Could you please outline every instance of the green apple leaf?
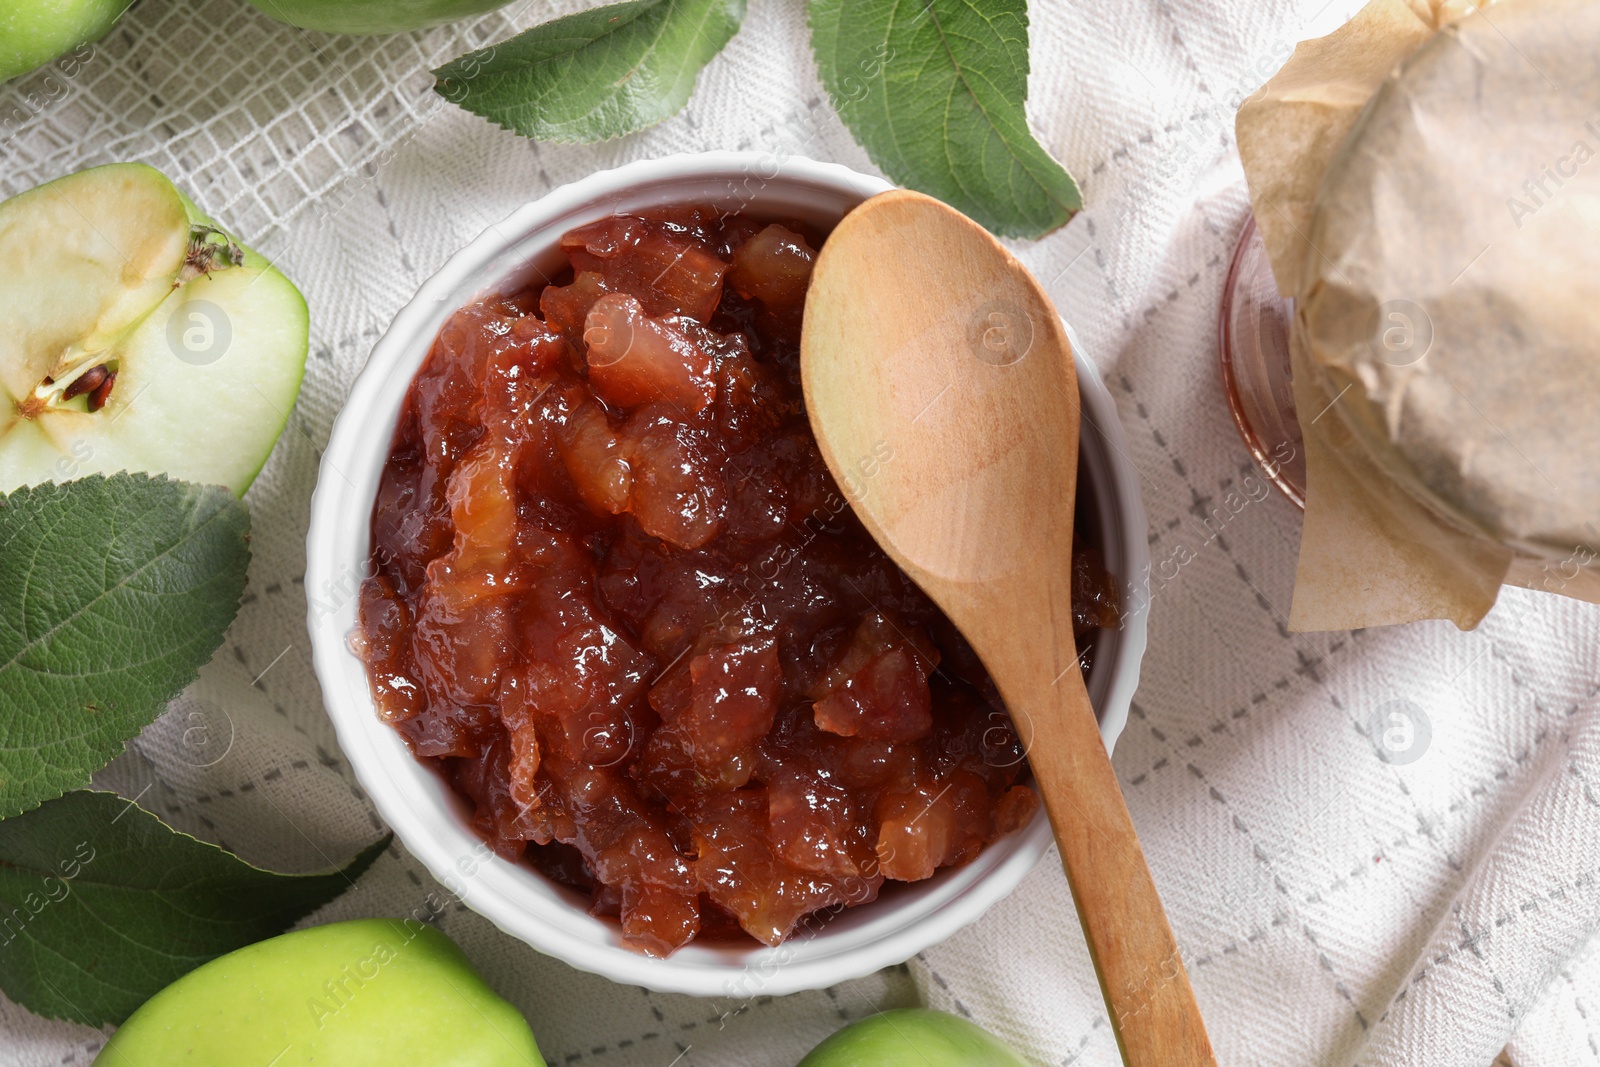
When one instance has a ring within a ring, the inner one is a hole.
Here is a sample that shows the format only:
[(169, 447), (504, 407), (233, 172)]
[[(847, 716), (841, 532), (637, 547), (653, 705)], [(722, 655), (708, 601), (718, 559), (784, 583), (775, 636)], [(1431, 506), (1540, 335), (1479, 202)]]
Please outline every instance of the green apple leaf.
[(97, 1026), (123, 1020), (158, 990), (210, 959), (279, 933), (344, 891), (389, 846), (388, 836), (365, 849), (343, 867), (320, 875), (282, 875), (251, 866), (225, 850), (177, 831), (129, 801), (107, 792), (75, 791), (0, 824), (0, 987), (11, 999), (38, 1014)]
[(686, 105), (701, 69), (722, 49), (742, 25), (747, 0), (628, 0), (561, 17), (537, 26), (505, 42), (467, 54), (436, 70), (436, 90), (447, 99), (512, 131), (531, 138), (568, 142), (599, 141), (642, 130), (676, 114)]
[(199, 486), (155, 476), (125, 473), (20, 489), (0, 499), (0, 818), (10, 817), (89, 782), (91, 774), (105, 765), (187, 685), (219, 646), (240, 602), (248, 559), (248, 509), (224, 488)]
[(1029, 130), (1024, 110), (1029, 66), (1026, 0), (808, 0), (812, 45), (823, 82), (839, 114), (872, 159), (892, 180), (943, 200), (995, 232), (1006, 236), (1039, 237), (1065, 224), (1081, 206), (1080, 190), (1068, 172), (1041, 147)]

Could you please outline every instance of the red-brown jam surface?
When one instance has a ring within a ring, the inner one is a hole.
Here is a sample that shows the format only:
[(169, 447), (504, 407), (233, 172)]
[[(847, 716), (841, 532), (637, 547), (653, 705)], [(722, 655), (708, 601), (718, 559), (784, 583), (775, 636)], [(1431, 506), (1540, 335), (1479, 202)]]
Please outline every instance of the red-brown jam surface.
[[(461, 308), (443, 328), (406, 398), (373, 512), (373, 574), (360, 593), (361, 644), (380, 713), (472, 803), (474, 827), (497, 852), (590, 893), (595, 914), (616, 917), (631, 948), (663, 956), (701, 934), (781, 942), (808, 913), (874, 900), (886, 878), (913, 881), (971, 859), (989, 842), (1024, 825), (1036, 808), (1019, 742), (980, 662), (947, 620), (868, 537), (824, 466), (806, 419), (797, 377), (800, 319), (819, 233), (689, 206), (642, 216), (607, 217), (562, 239), (572, 267), (551, 284)], [(1116, 620), (1116, 593), (1091, 552), (1075, 560), (1078, 639)], [(886, 446), (856, 464), (863, 483), (894, 458)]]

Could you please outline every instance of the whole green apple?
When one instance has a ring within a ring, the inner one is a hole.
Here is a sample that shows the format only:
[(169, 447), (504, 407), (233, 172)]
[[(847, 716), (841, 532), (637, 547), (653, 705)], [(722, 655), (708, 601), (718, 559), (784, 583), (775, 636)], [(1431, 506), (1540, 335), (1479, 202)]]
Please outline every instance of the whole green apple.
[(94, 1062), (98, 1067), (397, 1067), (546, 1067), (522, 1015), (492, 991), (449, 938), (417, 920), (369, 919), (329, 924), (279, 936), (222, 956), (196, 969), (149, 999), (112, 1037)]
[(510, 0), (248, 0), (258, 9), (272, 18), (300, 28), (333, 33), (360, 34), (381, 34), (405, 32), (449, 22), (493, 10), (505, 5)]
[(810, 1052), (797, 1067), (1030, 1067), (1026, 1060), (987, 1031), (955, 1015), (921, 1008), (886, 1011), (855, 1023), (833, 1034)]
[(31, 71), (82, 44), (98, 40), (105, 35), (133, 0), (6, 0), (0, 7), (0, 82)]

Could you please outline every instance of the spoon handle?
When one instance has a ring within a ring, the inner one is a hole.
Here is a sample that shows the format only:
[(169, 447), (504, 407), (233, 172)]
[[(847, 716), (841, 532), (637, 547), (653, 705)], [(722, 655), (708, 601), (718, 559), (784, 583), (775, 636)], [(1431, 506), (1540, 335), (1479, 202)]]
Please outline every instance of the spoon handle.
[(1027, 711), (1014, 716), (1059, 847), (1075, 903), (1124, 1060), (1128, 1067), (1214, 1067), (1216, 1062), (1186, 972), (1103, 741), (1075, 657), (1062, 674), (1052, 679), (1050, 657), (1034, 656), (1031, 669), (1018, 663), (1012, 676), (1014, 692), (1003, 692), (1010, 707)]

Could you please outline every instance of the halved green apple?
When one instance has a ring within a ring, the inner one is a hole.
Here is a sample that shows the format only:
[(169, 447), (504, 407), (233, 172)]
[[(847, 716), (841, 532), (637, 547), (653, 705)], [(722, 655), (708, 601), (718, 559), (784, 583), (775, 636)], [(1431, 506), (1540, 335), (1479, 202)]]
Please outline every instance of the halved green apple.
[(234, 242), (157, 170), (141, 164), (112, 164), (66, 176), (0, 203), (0, 493), (25, 485), (124, 470), (158, 472), (243, 493), (265, 462), (295, 403), (308, 351), (308, 310), (299, 290), (262, 257)]

